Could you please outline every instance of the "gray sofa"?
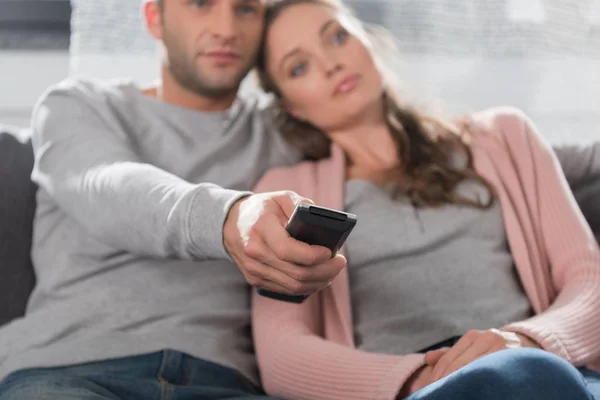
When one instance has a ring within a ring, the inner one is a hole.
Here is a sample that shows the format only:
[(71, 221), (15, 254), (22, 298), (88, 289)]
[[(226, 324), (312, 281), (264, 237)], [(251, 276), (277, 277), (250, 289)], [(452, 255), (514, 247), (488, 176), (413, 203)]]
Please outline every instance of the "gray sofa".
[(29, 176), (33, 165), (33, 155), (27, 133), (23, 131), (5, 129), (0, 131), (0, 326), (22, 315), (30, 292), (34, 285), (34, 275), (30, 257), (30, 251), (32, 231), (32, 224), (35, 208), (35, 195), (36, 189)]
[[(35, 282), (30, 256), (30, 251), (32, 232), (32, 224), (35, 208), (35, 198), (36, 188), (30, 179), (33, 161), (32, 150), (27, 131), (0, 126), (0, 326), (23, 315), (27, 300)], [(583, 149), (564, 147), (557, 152), (580, 207), (595, 233), (597, 239), (600, 240), (600, 143)]]

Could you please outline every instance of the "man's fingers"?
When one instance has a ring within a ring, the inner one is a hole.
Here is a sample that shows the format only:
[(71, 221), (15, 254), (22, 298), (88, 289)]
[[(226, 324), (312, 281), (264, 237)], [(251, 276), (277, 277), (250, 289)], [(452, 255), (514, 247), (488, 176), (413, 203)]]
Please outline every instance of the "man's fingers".
[(257, 282), (257, 284), (252, 286), (256, 288), (264, 290), (281, 294), (290, 296), (294, 296), (299, 295), (292, 291), (274, 282), (263, 280), (259, 281), (261, 282)]
[(339, 273), (346, 266), (346, 260), (341, 256), (337, 256), (325, 263), (312, 267), (305, 267), (283, 262), (276, 260), (276, 266), (263, 263), (255, 260), (249, 259), (244, 260), (243, 265), (244, 274), (251, 285), (261, 288), (264, 281), (271, 282), (284, 288), (286, 292), (278, 291), (283, 294), (302, 295), (311, 294), (320, 290), (327, 286)]
[[(258, 234), (253, 234), (245, 247), (245, 256), (241, 262), (235, 260), (240, 267), (254, 277), (252, 281), (247, 277), (249, 282), (256, 285), (256, 280), (263, 279), (279, 284), (295, 294), (311, 293), (320, 290), (333, 280), (346, 265), (346, 259), (342, 256), (330, 257), (330, 251), (326, 248), (315, 246), (310, 246), (287, 236), (276, 238), (270, 234), (266, 236), (275, 243), (270, 245), (277, 250), (272, 249), (268, 244), (264, 242)], [(287, 234), (282, 228), (276, 224), (271, 225), (274, 231), (279, 230)], [(305, 264), (301, 265), (292, 262), (284, 261), (290, 259)], [(275, 255), (274, 250), (280, 253)]]
[(302, 283), (294, 280), (290, 277), (271, 267), (252, 260), (245, 260), (244, 265), (244, 275), (249, 284), (254, 287), (288, 295), (302, 295), (304, 287)]
[[(289, 282), (296, 287), (313, 292), (322, 289), (335, 279), (341, 271), (346, 265), (346, 259), (338, 254), (335, 258), (329, 259), (324, 263), (310, 267), (302, 266), (276, 260), (273, 265), (268, 265), (273, 269), (269, 273), (268, 280), (274, 280), (279, 283)], [(288, 279), (283, 279), (284, 275)]]
[(347, 265), (347, 259), (342, 255), (338, 254), (334, 257), (329, 259), (325, 262), (321, 264), (317, 265), (313, 267), (302, 267), (304, 268), (308, 268), (310, 272), (309, 276), (309, 280), (316, 280), (324, 283), (325, 284), (331, 283), (340, 273)]
[(264, 225), (261, 226), (261, 235), (264, 242), (269, 250), (268, 258), (261, 260), (274, 266), (275, 260), (272, 258), (285, 262), (299, 265), (312, 266), (326, 262), (331, 256), (331, 251), (325, 247), (319, 246), (312, 246), (292, 238), (282, 225), (280, 224), (275, 215), (266, 215)]
[[(328, 278), (313, 280), (302, 280), (296, 279), (284, 272), (270, 266), (252, 261), (248, 261), (246, 270), (248, 282), (253, 286), (263, 289), (271, 290), (283, 294), (298, 296), (312, 294), (324, 288), (328, 282)], [(306, 270), (306, 267), (295, 267), (301, 270)]]
[(332, 258), (331, 250), (321, 246), (312, 246), (292, 238), (285, 228), (289, 218), (298, 203), (303, 202), (312, 203), (309, 199), (303, 198), (292, 192), (281, 192), (271, 197), (262, 210), (258, 219), (247, 229), (246, 238), (242, 243), (243, 252), (234, 259), (251, 285), (267, 289), (265, 281), (282, 287), (277, 291), (283, 294), (303, 295), (310, 294), (327, 286), (339, 273), (346, 265), (346, 259), (341, 256)]

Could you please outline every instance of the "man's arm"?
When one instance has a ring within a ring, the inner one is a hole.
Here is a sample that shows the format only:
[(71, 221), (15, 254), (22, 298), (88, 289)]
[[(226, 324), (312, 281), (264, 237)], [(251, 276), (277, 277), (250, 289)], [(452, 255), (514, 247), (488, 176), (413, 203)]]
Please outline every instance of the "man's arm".
[(146, 256), (197, 259), (229, 257), (222, 244), (223, 223), (232, 204), (246, 194), (225, 189), (209, 183), (192, 184), (176, 176), (140, 160), (128, 138), (112, 126), (105, 116), (90, 105), (84, 95), (72, 90), (57, 87), (45, 95), (35, 107), (32, 120), (32, 136), (35, 155), (33, 179), (46, 194), (98, 240), (115, 248)]
[(192, 259), (231, 258), (251, 285), (289, 295), (308, 295), (325, 287), (345, 267), (346, 261), (342, 256), (331, 257), (329, 250), (293, 240), (285, 230), (285, 224), (299, 201), (309, 201), (293, 193), (282, 192), (253, 195), (249, 193), (228, 190), (209, 183), (193, 184), (139, 159), (129, 138), (112, 125), (103, 114), (90, 106), (85, 97), (70, 90), (55, 88), (38, 103), (33, 113), (32, 134), (35, 156), (33, 178), (43, 192), (41, 196), (47, 196), (98, 240), (117, 249), (151, 257)]

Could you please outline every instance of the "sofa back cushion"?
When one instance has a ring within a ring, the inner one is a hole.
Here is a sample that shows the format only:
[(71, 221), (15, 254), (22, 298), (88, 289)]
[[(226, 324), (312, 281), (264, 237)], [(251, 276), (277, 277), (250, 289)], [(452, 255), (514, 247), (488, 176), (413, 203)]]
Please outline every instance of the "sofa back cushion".
[(574, 188), (575, 197), (583, 213), (594, 233), (598, 242), (600, 243), (600, 174), (589, 178), (583, 183)]
[(31, 144), (26, 132), (14, 129), (0, 127), (0, 326), (23, 314), (31, 291), (34, 285), (34, 274), (30, 254), (33, 220), (35, 209), (35, 197), (36, 187), (31, 181), (30, 176), (33, 164), (33, 154)]

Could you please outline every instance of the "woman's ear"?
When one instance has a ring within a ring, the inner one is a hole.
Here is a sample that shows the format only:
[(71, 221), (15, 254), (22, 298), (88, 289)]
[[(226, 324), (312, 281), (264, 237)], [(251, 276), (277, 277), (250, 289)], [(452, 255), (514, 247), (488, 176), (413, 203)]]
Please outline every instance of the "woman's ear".
[(291, 116), (299, 120), (304, 121), (306, 120), (306, 116), (303, 114), (299, 107), (295, 106), (290, 102), (280, 97), (279, 102), (279, 106)]

